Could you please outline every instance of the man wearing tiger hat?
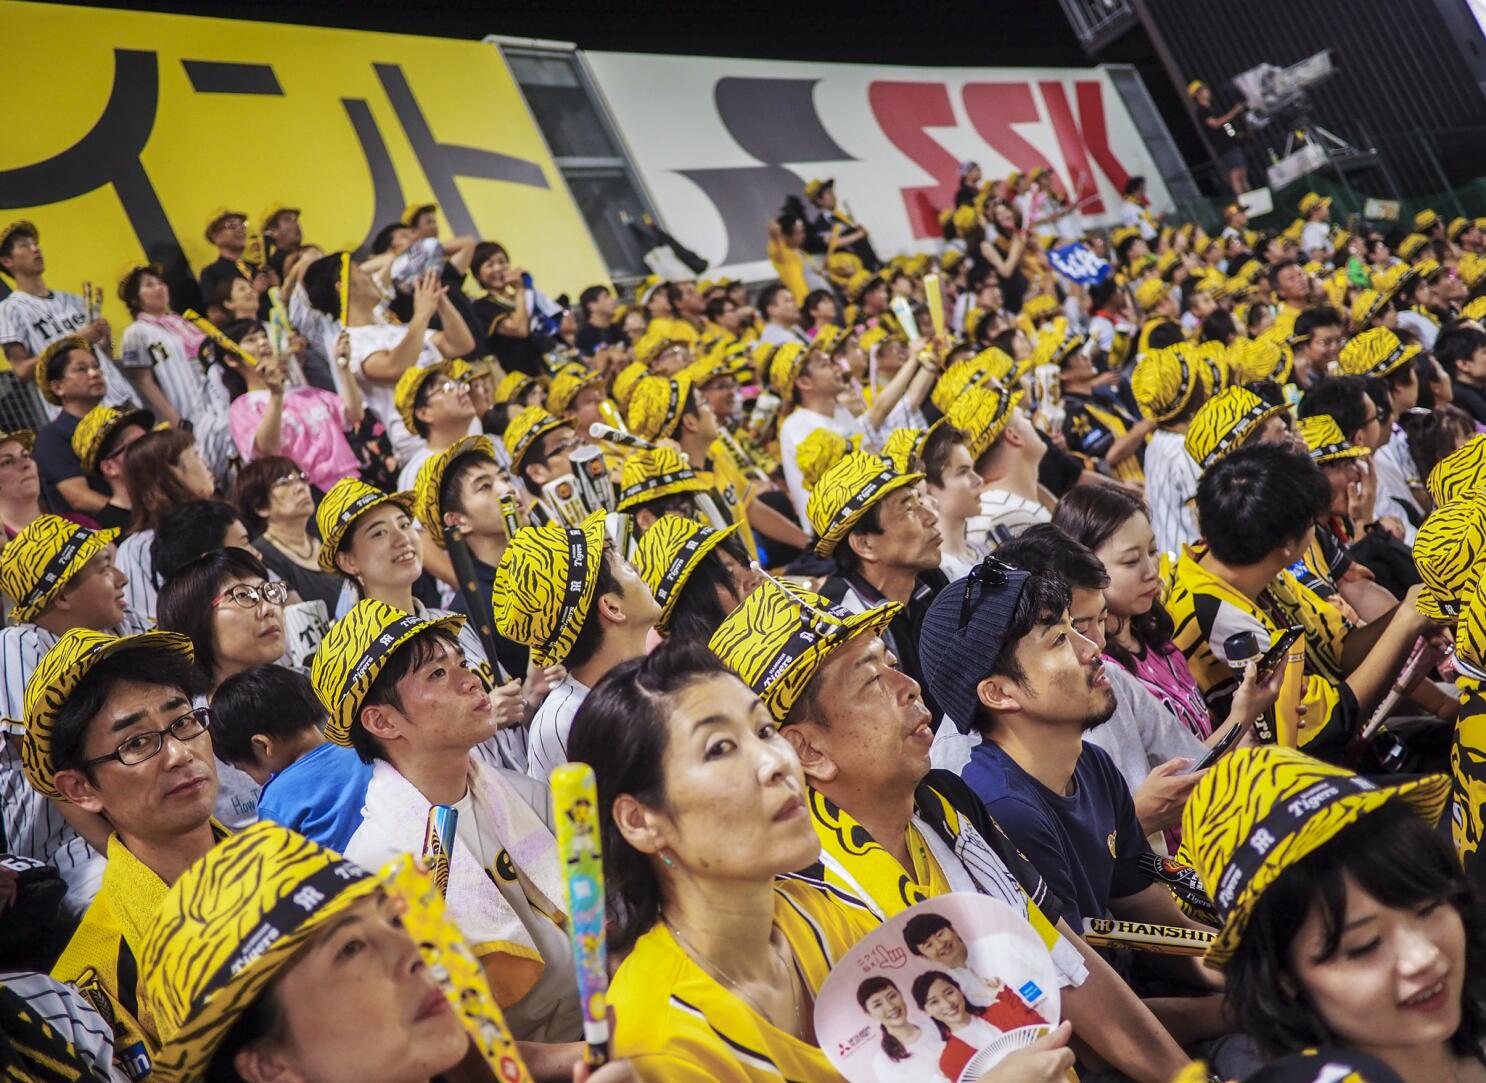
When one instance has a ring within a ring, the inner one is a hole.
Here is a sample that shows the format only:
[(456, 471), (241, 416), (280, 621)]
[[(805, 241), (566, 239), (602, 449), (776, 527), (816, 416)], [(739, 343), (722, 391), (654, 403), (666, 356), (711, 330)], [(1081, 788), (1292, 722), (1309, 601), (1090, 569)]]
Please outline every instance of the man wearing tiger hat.
[(42, 660), (25, 689), (24, 777), (39, 794), (108, 821), (107, 859), (99, 891), (53, 970), (53, 978), (76, 985), (114, 1029), (114, 1063), (132, 1080), (147, 1074), (160, 1045), (154, 1018), (142, 1001), (144, 939), (168, 886), (227, 833), (211, 818), (219, 786), (209, 731), (212, 719), (209, 707), (191, 708), (196, 680), (191, 639), (172, 632), (152, 632), (122, 637), (75, 627), (61, 636)]

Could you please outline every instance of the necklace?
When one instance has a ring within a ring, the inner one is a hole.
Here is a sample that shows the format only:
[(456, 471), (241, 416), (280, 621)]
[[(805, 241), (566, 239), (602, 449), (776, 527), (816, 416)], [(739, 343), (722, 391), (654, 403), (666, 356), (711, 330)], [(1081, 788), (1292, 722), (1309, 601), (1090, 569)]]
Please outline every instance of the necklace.
[(311, 559), (315, 548), (313, 541), (307, 537), (303, 541), (303, 546), (289, 544), (286, 540), (277, 535), (271, 528), (265, 527), (264, 535), (279, 549), (300, 561), (307, 561)]
[[(749, 1003), (757, 1013), (765, 1019), (770, 1017), (760, 1003), (742, 989), (740, 983), (711, 962), (687, 940), (676, 925), (662, 914), (662, 920), (683, 949), (700, 965), (716, 978), (720, 978), (730, 990)], [(790, 990), (794, 1024), (791, 1033), (798, 1037), (801, 1032), (801, 1019), (798, 992), (794, 975), (788, 959), (777, 945), (773, 945), (776, 953), (790, 975)]]

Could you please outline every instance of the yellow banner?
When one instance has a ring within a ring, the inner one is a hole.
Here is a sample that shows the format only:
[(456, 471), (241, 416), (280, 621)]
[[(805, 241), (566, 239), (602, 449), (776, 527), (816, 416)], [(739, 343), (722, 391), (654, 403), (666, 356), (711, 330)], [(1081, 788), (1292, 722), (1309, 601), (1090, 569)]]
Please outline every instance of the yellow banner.
[(262, 210), (276, 202), (301, 209), (304, 238), (328, 251), (362, 246), (411, 203), (438, 203), (442, 237), (468, 233), (501, 242), (551, 297), (608, 279), (604, 264), (497, 48), (455, 40), (0, 0), (0, 36), (6, 41), (6, 95), (11, 107), (0, 111), (0, 223), (29, 218), (40, 230), (49, 286), (79, 293), (84, 281), (107, 284), (105, 313), (119, 329), (129, 320), (115, 292), (120, 273), (143, 255), (178, 269), (183, 253), (192, 277), (218, 254), (203, 232), (218, 207), (245, 212), (256, 230)]

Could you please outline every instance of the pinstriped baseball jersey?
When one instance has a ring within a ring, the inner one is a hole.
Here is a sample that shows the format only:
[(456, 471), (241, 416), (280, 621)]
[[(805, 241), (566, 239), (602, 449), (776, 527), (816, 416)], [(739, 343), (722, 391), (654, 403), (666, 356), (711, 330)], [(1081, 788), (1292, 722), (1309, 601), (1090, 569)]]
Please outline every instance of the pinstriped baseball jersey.
[(126, 576), (128, 581), (125, 587), (125, 601), (128, 609), (145, 617), (152, 625), (156, 616), (158, 588), (154, 581), (154, 572), (151, 548), (155, 534), (154, 529), (146, 529), (128, 537), (118, 544), (114, 565)]
[(150, 371), (164, 396), (182, 417), (195, 423), (202, 413), (205, 378), (202, 367), (194, 358), (188, 357), (183, 341), (169, 329), (143, 320), (136, 320), (125, 329), (120, 342), (120, 365), (126, 370)]
[[(53, 289), (48, 297), (42, 298), (17, 290), (0, 302), (0, 345), (19, 342), (31, 356), (38, 356), (49, 342), (77, 332), (88, 323), (86, 307), (81, 296)], [(95, 347), (105, 378), (106, 388), (103, 403), (110, 406), (141, 405), (138, 396), (106, 351)], [(41, 398), (33, 382), (28, 389), (36, 407), (47, 421), (56, 416), (60, 408)]]
[(1153, 433), (1146, 447), (1145, 459), (1146, 493), (1152, 527), (1159, 550), (1179, 553), (1183, 545), (1195, 544), (1200, 536), (1193, 502), (1202, 470), (1185, 449), (1185, 434), (1162, 429)]

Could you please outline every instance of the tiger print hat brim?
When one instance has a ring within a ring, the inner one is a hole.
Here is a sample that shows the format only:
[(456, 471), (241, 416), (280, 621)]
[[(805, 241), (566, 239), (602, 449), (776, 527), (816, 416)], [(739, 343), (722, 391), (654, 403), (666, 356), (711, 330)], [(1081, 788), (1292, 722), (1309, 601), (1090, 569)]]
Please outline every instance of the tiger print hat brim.
[(208, 1066), (229, 1032), (314, 934), (357, 902), (389, 884), (397, 866), (374, 875), (288, 829), (264, 820), (224, 840), (188, 869), (167, 891), (149, 930), (143, 950), (144, 997), (155, 1018), (162, 1045), (149, 1072), (152, 1083), (184, 1083), (205, 1078)]
[(1222, 926), (1206, 954), (1206, 963), (1219, 968), (1231, 960), (1261, 895), (1289, 869), (1331, 841), (1342, 830), (1397, 798), (1432, 826), (1437, 824), (1448, 802), (1451, 781), (1447, 775), (1430, 775), (1384, 786), (1291, 748), (1265, 746), (1236, 749), (1225, 756), (1195, 785), (1183, 813), (1183, 844), (1222, 920)]
[(440, 630), (457, 637), (466, 620), (461, 614), (449, 614), (437, 617), (410, 614), (374, 599), (361, 599), (325, 633), (311, 663), (311, 685), (328, 715), (324, 730), (327, 740), (344, 747), (351, 747), (351, 729), (370, 688), (399, 647), (417, 635)]

